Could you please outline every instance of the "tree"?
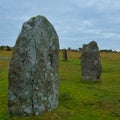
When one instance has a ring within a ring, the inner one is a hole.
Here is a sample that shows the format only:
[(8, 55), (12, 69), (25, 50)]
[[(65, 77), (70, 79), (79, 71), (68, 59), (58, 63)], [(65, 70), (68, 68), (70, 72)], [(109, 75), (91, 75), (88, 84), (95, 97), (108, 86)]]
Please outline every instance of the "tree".
[(10, 51), (12, 49), (8, 46), (6, 46), (6, 51)]

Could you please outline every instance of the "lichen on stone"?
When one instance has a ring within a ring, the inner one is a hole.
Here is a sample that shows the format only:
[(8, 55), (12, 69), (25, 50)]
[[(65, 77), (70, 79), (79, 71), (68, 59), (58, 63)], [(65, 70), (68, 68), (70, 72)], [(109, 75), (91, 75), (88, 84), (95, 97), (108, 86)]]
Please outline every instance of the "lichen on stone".
[[(55, 109), (58, 104), (58, 92), (59, 88), (58, 67), (58, 58), (59, 42), (57, 34), (52, 24), (43, 16), (38, 15), (38, 16), (32, 18), (24, 23), (21, 31), (17, 39), (15, 47), (12, 58), (10, 62), (10, 66), (8, 78), (9, 78), (9, 86), (8, 90), (12, 92), (7, 94), (9, 94), (8, 110), (10, 115), (18, 115), (18, 114), (22, 116), (31, 115), (38, 115), (46, 111), (50, 110)], [(12, 104), (12, 103), (14, 99), (18, 100)], [(15, 93), (13, 94), (10, 93)]]

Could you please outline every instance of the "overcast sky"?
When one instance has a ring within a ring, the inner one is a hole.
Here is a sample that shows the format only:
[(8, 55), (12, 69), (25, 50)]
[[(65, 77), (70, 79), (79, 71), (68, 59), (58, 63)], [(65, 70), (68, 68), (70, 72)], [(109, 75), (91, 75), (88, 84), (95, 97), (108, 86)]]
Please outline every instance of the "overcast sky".
[(120, 52), (120, 0), (0, 0), (0, 45), (7, 45), (11, 46), (15, 45), (16, 40), (21, 30), (22, 24), (33, 16), (42, 15), (46, 16), (48, 19), (54, 26), (58, 34), (60, 43), (60, 48), (66, 48), (70, 47), (76, 49), (82, 47), (83, 43), (88, 43), (92, 40), (96, 40), (98, 44), (100, 49), (106, 49), (119, 50)]

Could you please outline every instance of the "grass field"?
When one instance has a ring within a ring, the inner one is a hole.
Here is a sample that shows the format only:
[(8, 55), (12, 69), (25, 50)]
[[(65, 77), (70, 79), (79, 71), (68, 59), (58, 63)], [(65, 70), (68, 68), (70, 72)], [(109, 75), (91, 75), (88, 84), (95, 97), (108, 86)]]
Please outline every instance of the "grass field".
[(8, 75), (9, 61), (8, 57), (11, 58), (11, 56), (12, 52), (2, 51), (0, 51), (0, 120), (120, 120), (120, 53), (112, 53), (114, 52), (106, 53), (102, 52), (101, 54), (102, 66), (102, 72), (101, 81), (99, 82), (94, 83), (88, 82), (82, 82), (81, 80), (80, 59), (80, 54), (79, 52), (75, 52), (69, 51), (68, 54), (68, 61), (64, 62), (62, 58), (62, 52), (60, 52), (59, 69), (60, 82), (59, 101), (59, 105), (57, 109), (47, 113), (45, 113), (39, 116), (33, 117), (35, 116), (28, 117), (22, 118), (24, 117), (14, 117), (8, 118), (7, 113), (7, 105), (8, 79)]

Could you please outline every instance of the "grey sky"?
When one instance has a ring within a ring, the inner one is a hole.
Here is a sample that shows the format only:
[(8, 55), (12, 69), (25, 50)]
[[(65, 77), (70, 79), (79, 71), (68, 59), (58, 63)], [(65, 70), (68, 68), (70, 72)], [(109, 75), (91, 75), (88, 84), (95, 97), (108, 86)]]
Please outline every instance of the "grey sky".
[(36, 1), (30, 0), (0, 0), (0, 28), (1, 26), (0, 35), (0, 45), (8, 45), (12, 46), (14, 45), (22, 26), (22, 24), (33, 16), (42, 15), (46, 16), (48, 19), (54, 26), (58, 34), (60, 42), (60, 47), (62, 48), (66, 48), (70, 47), (76, 49), (80, 47), (85, 43), (87, 43), (93, 40), (97, 41), (100, 48), (101, 49), (107, 49), (120, 50), (120, 0), (34, 0)]

